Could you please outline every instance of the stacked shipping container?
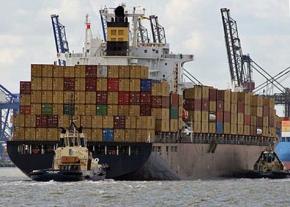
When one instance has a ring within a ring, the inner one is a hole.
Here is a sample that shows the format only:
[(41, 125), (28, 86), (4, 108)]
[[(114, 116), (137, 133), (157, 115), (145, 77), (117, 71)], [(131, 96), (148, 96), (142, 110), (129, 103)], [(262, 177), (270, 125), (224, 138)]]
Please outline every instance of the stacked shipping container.
[(232, 92), (228, 90), (219, 90), (206, 86), (195, 86), (195, 87), (184, 90), (184, 99), (185, 97), (184, 107), (189, 113), (189, 118), (192, 122), (192, 126), (194, 133), (208, 133), (217, 134), (240, 135), (256, 136), (260, 135), (266, 137), (276, 137), (276, 124), (275, 120), (276, 116), (276, 112), (274, 108), (274, 100), (266, 97), (257, 96), (250, 93), (240, 92)]
[(142, 142), (148, 139), (154, 139), (155, 133), (166, 132), (177, 132), (182, 126), (181, 114), (183, 97), (173, 93), (169, 93), (169, 84), (165, 81), (153, 81), (148, 78), (148, 68), (140, 66), (86, 66), (64, 67), (49, 65), (32, 65), (31, 72), (31, 82), (20, 82), (20, 113), (15, 118), (15, 123), (14, 140), (58, 140), (58, 127), (65, 127), (69, 125), (69, 117), (72, 116), (77, 125), (83, 125), (85, 133), (89, 140), (96, 141), (117, 141)]

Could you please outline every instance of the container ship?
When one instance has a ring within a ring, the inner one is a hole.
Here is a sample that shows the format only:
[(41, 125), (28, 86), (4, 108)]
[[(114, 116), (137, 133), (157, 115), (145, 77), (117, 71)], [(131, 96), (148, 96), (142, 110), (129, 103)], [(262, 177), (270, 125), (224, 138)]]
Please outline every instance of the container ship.
[[(162, 26), (157, 30), (152, 23), (153, 42), (145, 38), (146, 30), (142, 29), (141, 21), (148, 20), (143, 10), (134, 9), (131, 13), (122, 6), (112, 9), (105, 8), (102, 13), (104, 40), (92, 36), (91, 25), (87, 19), (85, 31), (86, 37), (82, 54), (66, 52), (58, 55), (58, 60), (65, 62), (66, 66), (38, 64), (31, 64), (31, 81), (20, 81), (20, 112), (13, 118), (14, 126), (13, 140), (7, 142), (8, 153), (12, 161), (27, 175), (33, 170), (51, 168), (54, 152), (59, 143), (59, 128), (68, 126), (71, 116), (77, 125), (81, 126), (88, 139), (88, 147), (94, 157), (99, 159), (100, 163), (108, 165), (107, 178), (122, 180), (171, 180), (226, 177), (230, 177), (244, 174), (253, 169), (254, 163), (265, 148), (277, 141), (276, 128), (280, 127), (274, 107), (274, 100), (244, 92), (233, 92), (229, 90), (221, 90), (208, 86), (190, 84), (184, 81), (184, 64), (193, 60), (193, 55), (173, 54), (162, 32)], [(149, 17), (158, 24), (157, 17), (153, 15)]]

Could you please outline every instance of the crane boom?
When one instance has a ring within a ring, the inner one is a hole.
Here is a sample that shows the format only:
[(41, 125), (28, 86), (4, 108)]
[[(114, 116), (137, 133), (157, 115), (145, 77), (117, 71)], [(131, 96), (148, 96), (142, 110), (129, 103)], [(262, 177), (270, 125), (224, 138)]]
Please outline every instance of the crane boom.
[[(51, 15), (51, 18), (53, 30), (55, 42), (57, 52), (58, 56), (59, 54), (69, 52), (69, 48), (67, 39), (66, 37), (65, 26), (60, 23), (59, 20), (59, 16), (54, 14), (55, 15)], [(60, 60), (60, 58), (58, 61), (59, 65), (65, 66), (65, 64), (66, 64), (64, 60)]]

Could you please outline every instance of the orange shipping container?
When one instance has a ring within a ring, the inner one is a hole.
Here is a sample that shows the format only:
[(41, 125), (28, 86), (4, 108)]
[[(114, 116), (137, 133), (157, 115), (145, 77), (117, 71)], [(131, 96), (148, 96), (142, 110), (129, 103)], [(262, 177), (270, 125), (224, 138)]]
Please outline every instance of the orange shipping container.
[(63, 105), (61, 104), (53, 104), (53, 113), (57, 115), (63, 115)]
[(71, 78), (75, 77), (75, 71), (74, 66), (65, 66), (64, 69), (64, 77), (73, 77)]
[(32, 78), (37, 77), (41, 77), (42, 75), (42, 65), (38, 64), (32, 64), (31, 67), (31, 76)]
[(37, 141), (42, 140), (46, 140), (47, 138), (47, 129), (45, 128), (36, 128), (35, 133), (35, 140)]
[(119, 76), (119, 68), (118, 67), (120, 66), (112, 66), (112, 65), (108, 67), (108, 77), (111, 78), (118, 78)]
[(25, 128), (24, 133), (24, 138), (27, 142), (28, 140), (30, 141), (34, 141), (35, 139), (36, 133), (35, 128)]
[(35, 115), (25, 115), (25, 127), (31, 128), (29, 127), (35, 127), (36, 119)]
[(103, 127), (103, 117), (101, 116), (92, 116), (92, 128), (102, 129)]
[(53, 77), (60, 78), (64, 77), (64, 75), (63, 66), (57, 66), (55, 65), (53, 69)]
[(20, 140), (24, 140), (25, 135), (24, 134), (24, 128), (20, 127), (15, 127), (13, 133), (13, 140), (17, 140), (16, 141)]
[(75, 90), (78, 91), (85, 91), (85, 78), (76, 78), (75, 81)]
[(53, 103), (56, 104), (63, 104), (64, 99), (63, 95), (63, 91), (53, 91)]
[(42, 92), (40, 91), (31, 91), (31, 103), (34, 104), (38, 104), (39, 102), (39, 105), (42, 101)]
[(53, 103), (53, 95), (52, 91), (42, 91), (42, 97), (41, 95), (42, 99), (42, 103)]
[(125, 141), (128, 142), (135, 142), (136, 140), (136, 130), (134, 129), (125, 129), (124, 138), (125, 136)]
[(53, 79), (51, 78), (42, 78), (42, 85), (41, 89), (44, 90), (51, 91), (53, 88)]
[(75, 94), (75, 103), (78, 104), (85, 104), (85, 99), (86, 97), (85, 94), (86, 96), (85, 92), (75, 92), (74, 96)]
[(92, 141), (92, 130), (90, 129), (83, 129), (84, 135), (86, 138), (87, 136), (88, 141)]
[(140, 78), (143, 79), (148, 79), (149, 75), (149, 71), (148, 67), (144, 66), (140, 66)]
[(130, 89), (130, 79), (119, 79), (119, 91), (129, 91)]
[(20, 97), (20, 105), (30, 105), (31, 101), (31, 95), (29, 94), (21, 94)]
[(107, 115), (109, 116), (113, 116), (118, 115), (118, 105), (107, 105)]
[(84, 65), (76, 65), (75, 68), (75, 77), (81, 78), (85, 78), (85, 70), (86, 66)]
[[(49, 78), (53, 77), (53, 71), (54, 65), (42, 65), (42, 71), (41, 69), (42, 73), (42, 77), (51, 77)], [(46, 89), (49, 90), (51, 89)]]
[(92, 129), (92, 141), (100, 141), (98, 142), (102, 141), (102, 129)]
[(86, 92), (86, 98), (85, 101), (86, 99), (86, 104), (96, 104), (96, 92)]
[(118, 115), (128, 116), (129, 112), (129, 105), (118, 105)]
[(107, 79), (103, 78), (97, 78), (97, 85), (96, 83), (97, 89), (96, 87), (97, 91), (107, 91)]
[(58, 129), (54, 128), (48, 128), (47, 131), (47, 140), (51, 141), (55, 141), (58, 140), (59, 134), (59, 133)]
[(108, 92), (108, 99), (107, 103), (110, 104), (118, 104), (118, 92)]
[(129, 90), (133, 92), (137, 92), (140, 91), (140, 79), (130, 79), (130, 81)]
[(41, 90), (42, 88), (42, 79), (39, 77), (32, 77), (31, 80), (31, 90), (33, 91), (37, 90)]
[(56, 91), (62, 91), (63, 89), (64, 82), (63, 78), (53, 78), (53, 90)]
[(72, 103), (75, 98), (74, 95), (76, 94), (74, 92), (70, 92), (66, 91), (62, 94), (64, 94), (64, 98), (63, 102), (67, 104)]
[(85, 115), (96, 115), (96, 105), (85, 105)]
[(103, 116), (103, 128), (113, 128), (113, 116)]
[(123, 142), (124, 141), (125, 131), (126, 130), (120, 129), (115, 129), (114, 132), (114, 141), (117, 142)]
[(130, 78), (130, 70), (129, 66), (119, 66), (119, 78)]
[(92, 128), (92, 117), (90, 116), (81, 116), (81, 126), (85, 128)]
[[(75, 104), (75, 113), (73, 114), (78, 115), (86, 115), (86, 109), (85, 105), (77, 104)], [(93, 114), (88, 114), (91, 115)]]
[(132, 116), (139, 116), (140, 114), (140, 105), (130, 105), (129, 108), (129, 115)]
[(67, 115), (61, 115), (63, 116), (59, 116), (58, 123), (58, 127), (68, 127), (70, 123), (69, 116)]
[(15, 117), (13, 121), (13, 122), (16, 128), (17, 127), (24, 127), (25, 125), (25, 115), (21, 114), (17, 114), (16, 116), (15, 114)]

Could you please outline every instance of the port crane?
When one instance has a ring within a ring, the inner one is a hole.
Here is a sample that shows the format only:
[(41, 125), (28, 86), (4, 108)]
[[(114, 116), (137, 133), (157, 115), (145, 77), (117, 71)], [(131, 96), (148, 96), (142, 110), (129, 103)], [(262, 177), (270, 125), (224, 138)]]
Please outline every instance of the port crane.
[[(230, 71), (231, 80), (235, 88), (239, 88), (243, 91), (257, 93), (266, 87), (270, 85), (274, 86), (279, 92), (272, 95), (268, 94), (262, 94), (273, 97), (276, 105), (285, 105), (285, 117), (290, 117), (290, 89), (283, 86), (278, 80), (286, 75), (290, 72), (290, 67), (285, 69), (279, 73), (274, 76), (271, 75), (251, 58), (250, 55), (244, 55), (242, 49), (238, 31), (237, 23), (230, 15), (230, 10), (227, 8), (222, 8), (221, 13), (223, 25), (225, 40), (227, 54)], [(255, 87), (255, 84), (253, 80), (253, 71), (255, 71), (265, 78), (266, 80), (265, 82)]]
[(61, 66), (65, 66), (66, 64), (65, 60), (62, 60), (59, 58), (61, 55), (69, 52), (69, 47), (68, 42), (66, 37), (65, 26), (60, 23), (59, 20), (59, 16), (54, 14), (52, 16), (51, 14), (51, 19), (52, 23), (53, 31), (55, 42), (58, 59), (58, 64)]
[(3, 145), (4, 145), (6, 141), (10, 140), (12, 133), (13, 126), (11, 120), (12, 116), (18, 112), (19, 110), (19, 94), (14, 94), (12, 93), (2, 85), (0, 84), (0, 134), (0, 159), (3, 152)]

